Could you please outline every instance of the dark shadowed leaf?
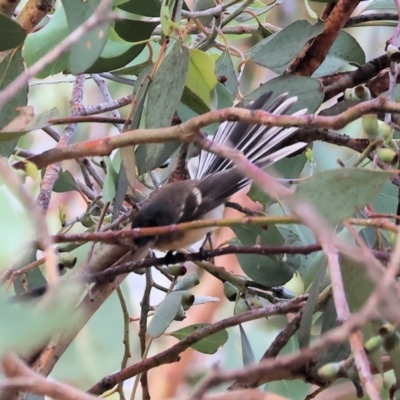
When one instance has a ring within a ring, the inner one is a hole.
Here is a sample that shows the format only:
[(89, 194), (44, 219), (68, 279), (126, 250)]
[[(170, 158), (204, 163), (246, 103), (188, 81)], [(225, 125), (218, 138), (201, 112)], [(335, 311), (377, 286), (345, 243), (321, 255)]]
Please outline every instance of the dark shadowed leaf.
[[(20, 49), (12, 52), (5, 57), (5, 59), (0, 62), (0, 91), (10, 84), (17, 77), (25, 71)], [(0, 111), (0, 128), (3, 128), (19, 114), (17, 107), (24, 107), (27, 103), (28, 86), (25, 84), (19, 92), (3, 105)], [(6, 157), (10, 155), (18, 141), (18, 137), (16, 137), (4, 142), (0, 142), (0, 155)]]
[[(209, 354), (213, 354), (217, 351), (219, 347), (223, 346), (226, 342), (228, 338), (228, 334), (226, 330), (222, 330), (207, 337), (192, 345), (191, 347), (196, 350), (202, 353)], [(194, 324), (168, 334), (180, 340), (184, 339), (188, 336), (200, 329), (209, 325), (210, 324)]]
[(53, 187), (53, 191), (58, 193), (62, 193), (72, 191), (74, 190), (79, 191), (78, 187), (74, 178), (72, 174), (67, 170), (65, 170), (65, 171), (61, 169), (58, 175), (58, 178), (55, 183)]
[[(154, 128), (167, 127), (171, 125), (172, 118), (180, 102), (187, 75), (189, 59), (189, 50), (185, 47), (181, 47), (177, 42), (172, 50), (165, 58), (149, 86), (145, 114), (145, 124), (146, 128)], [(150, 171), (156, 168), (166, 161), (179, 146), (179, 142), (161, 144), (148, 144), (139, 146), (136, 152), (136, 156), (137, 166), (140, 174)]]
[(310, 343), (312, 322), (313, 316), (315, 311), (315, 307), (319, 293), (320, 293), (321, 285), (325, 277), (326, 269), (326, 263), (320, 263), (318, 271), (314, 279), (313, 283), (309, 292), (309, 296), (308, 298), (302, 314), (298, 335), (299, 344), (300, 348), (308, 347)]
[(126, 19), (116, 20), (114, 27), (115, 31), (119, 36), (119, 37), (128, 42), (138, 42), (149, 38), (151, 35), (154, 29), (159, 23), (155, 22), (142, 21)]
[(387, 172), (364, 169), (354, 169), (342, 168), (340, 169), (330, 170), (315, 174), (313, 176), (299, 184), (294, 195), (287, 199), (289, 203), (295, 202), (304, 201), (314, 206), (320, 215), (331, 224), (335, 224), (351, 216), (375, 198), (389, 178), (391, 174)]
[(185, 86), (181, 99), (182, 103), (200, 115), (208, 112), (210, 109), (203, 101), (203, 100), (188, 88)]
[[(137, 57), (142, 51), (146, 44), (142, 43), (137, 44), (125, 41), (119, 37), (115, 30), (111, 28), (104, 48), (100, 56), (90, 68), (85, 72), (95, 73), (109, 71), (121, 68), (125, 66)], [(138, 42), (149, 38), (150, 34), (148, 31), (140, 32), (142, 31), (134, 31)]]
[(157, 0), (129, 0), (129, 1), (119, 5), (118, 8), (131, 13), (149, 17), (160, 17), (161, 1)]
[[(291, 279), (296, 268), (287, 262), (282, 261), (282, 257), (274, 256), (253, 255), (243, 254), (238, 254), (237, 257), (244, 273), (256, 282), (270, 287), (283, 285)], [(276, 226), (271, 224), (265, 229), (258, 226), (233, 226), (231, 227), (238, 238), (231, 243), (235, 245), (253, 246), (257, 244), (273, 246), (278, 246), (283, 244), (284, 240)]]
[(155, 338), (161, 336), (165, 331), (174, 319), (177, 313), (180, 308), (182, 299), (182, 294), (179, 292), (170, 292), (158, 306), (148, 326), (148, 333), (151, 337)]
[(0, 38), (1, 36), (0, 45), (0, 51), (4, 51), (12, 49), (19, 45), (25, 40), (26, 34), (25, 30), (16, 22), (7, 16), (0, 13)]
[[(73, 74), (78, 74), (87, 70), (97, 60), (103, 49), (107, 40), (108, 34), (112, 22), (111, 20), (97, 25), (92, 29), (85, 33), (72, 47), (70, 51), (68, 66), (69, 71)], [(93, 1), (69, 0), (62, 0), (65, 11), (69, 29), (70, 32), (74, 31), (93, 15), (100, 3)], [(112, 4), (109, 2), (109, 9), (104, 13), (110, 13)]]

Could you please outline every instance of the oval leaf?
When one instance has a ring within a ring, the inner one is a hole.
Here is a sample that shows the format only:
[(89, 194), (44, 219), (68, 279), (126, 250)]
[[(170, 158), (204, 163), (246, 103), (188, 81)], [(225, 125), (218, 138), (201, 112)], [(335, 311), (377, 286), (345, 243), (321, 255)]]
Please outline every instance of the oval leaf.
[(215, 64), (213, 59), (207, 54), (200, 50), (190, 49), (190, 58), (189, 69), (187, 74), (186, 87), (199, 97), (206, 105), (210, 105), (211, 99), (211, 92), (215, 87), (217, 83), (217, 79), (215, 73)]
[[(194, 349), (202, 353), (209, 354), (214, 354), (218, 349), (220, 347), (224, 345), (228, 339), (228, 334), (226, 330), (223, 330), (213, 334), (206, 338), (199, 341), (191, 346)], [(184, 339), (188, 336), (200, 329), (204, 327), (209, 326), (209, 324), (196, 324), (189, 326), (173, 332), (168, 334), (180, 340)]]
[(342, 168), (340, 169), (330, 170), (315, 174), (313, 176), (299, 184), (294, 194), (287, 199), (289, 205), (294, 202), (304, 201), (315, 207), (319, 214), (324, 217), (328, 223), (335, 224), (351, 216), (375, 198), (389, 179), (391, 174), (387, 172), (364, 169), (358, 169)]
[(162, 335), (174, 319), (181, 305), (182, 298), (182, 294), (179, 292), (170, 292), (165, 298), (159, 305), (156, 310), (153, 317), (148, 326), (148, 334), (154, 338), (156, 338)]
[[(185, 47), (181, 47), (178, 42), (166, 57), (155, 75), (149, 87), (147, 99), (147, 105), (145, 113), (145, 124), (146, 128), (154, 128), (167, 127), (171, 125), (172, 118), (179, 104), (183, 91), (188, 71), (189, 57), (189, 50)], [(150, 171), (156, 168), (166, 161), (179, 146), (179, 142), (171, 142), (173, 143), (140, 145), (136, 153), (137, 166), (140, 174)]]
[(12, 49), (19, 45), (25, 40), (26, 34), (25, 30), (17, 23), (6, 15), (0, 13), (0, 35), (1, 39), (0, 44), (0, 51), (4, 51)]
[[(97, 59), (101, 53), (106, 43), (112, 20), (97, 25), (85, 33), (72, 47), (70, 51), (69, 62), (69, 71), (73, 74), (78, 74), (88, 69)], [(64, 8), (70, 32), (74, 31), (84, 23), (94, 14), (100, 3), (95, 1), (69, 0), (61, 0)], [(110, 13), (112, 4), (109, 2), (108, 10), (103, 11), (105, 14)]]

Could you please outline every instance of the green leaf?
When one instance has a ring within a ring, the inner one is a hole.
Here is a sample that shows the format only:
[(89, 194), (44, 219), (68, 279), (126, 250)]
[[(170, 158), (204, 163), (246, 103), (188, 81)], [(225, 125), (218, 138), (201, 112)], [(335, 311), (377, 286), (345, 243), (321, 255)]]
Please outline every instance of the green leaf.
[(24, 29), (16, 22), (4, 14), (0, 14), (0, 37), (2, 38), (0, 42), (0, 51), (10, 50), (20, 45), (24, 41), (26, 37), (26, 33)]
[(235, 99), (238, 88), (238, 82), (235, 69), (232, 60), (231, 56), (229, 52), (225, 51), (221, 55), (217, 60), (215, 64), (215, 72), (218, 77), (224, 76), (227, 78), (225, 83), (223, 85), (228, 89), (231, 94), (231, 100)]
[(131, 13), (149, 17), (160, 17), (161, 2), (158, 0), (129, 0), (129, 1), (119, 5), (118, 8)]
[(186, 87), (198, 96), (206, 105), (210, 106), (211, 96), (211, 92), (217, 84), (217, 79), (215, 73), (215, 64), (213, 59), (207, 54), (199, 50), (194, 49), (190, 49), (190, 56), (189, 69), (187, 74)]
[(182, 298), (182, 294), (179, 292), (170, 292), (158, 306), (148, 326), (147, 332), (151, 337), (156, 338), (162, 335), (174, 319), (181, 305)]
[(210, 111), (210, 107), (204, 103), (202, 99), (188, 88), (185, 86), (182, 96), (181, 100), (183, 104), (184, 104), (198, 114), (201, 115)]
[(103, 157), (104, 160), (106, 164), (107, 170), (107, 171), (104, 182), (103, 191), (103, 198), (104, 202), (112, 202), (115, 196), (118, 179), (118, 174), (115, 169), (109, 157)]
[(302, 314), (298, 335), (299, 344), (300, 348), (304, 348), (309, 346), (311, 337), (311, 333), (312, 321), (315, 310), (316, 303), (320, 292), (321, 286), (325, 277), (327, 264), (325, 263), (320, 263), (319, 268), (316, 275), (310, 290), (308, 298)]
[[(228, 338), (228, 334), (226, 330), (222, 330), (207, 337), (190, 346), (194, 349), (202, 353), (209, 354), (213, 354), (217, 351), (219, 347), (223, 346), (226, 342)], [(193, 333), (202, 328), (211, 325), (209, 324), (194, 324), (168, 334), (180, 340), (182, 340)]]
[(58, 110), (55, 108), (41, 114), (35, 116), (33, 112), (33, 107), (29, 106), (19, 107), (17, 111), (20, 113), (18, 116), (8, 123), (5, 127), (0, 130), (0, 142), (9, 140), (20, 137), (25, 133), (36, 129), (40, 129), (49, 125), (49, 120), (58, 114)]
[(266, 103), (266, 107), (270, 104), (277, 95), (284, 93), (289, 93), (289, 96), (297, 96), (299, 101), (290, 108), (290, 114), (301, 109), (307, 108), (309, 114), (316, 111), (322, 103), (324, 96), (323, 88), (321, 84), (317, 79), (292, 75), (284, 75), (271, 80), (257, 88), (256, 90), (245, 96), (246, 103), (247, 102), (255, 100), (265, 93), (272, 91), (274, 95), (272, 97), (269, 102)]
[[(166, 127), (170, 126), (174, 114), (179, 104), (184, 87), (187, 73), (189, 60), (189, 50), (185, 47), (180, 47), (179, 43), (176, 43), (164, 60), (158, 70), (149, 86), (145, 114), (145, 127), (148, 129)], [(136, 152), (136, 160), (139, 174), (143, 174), (156, 168), (166, 161), (179, 146), (179, 142), (171, 142), (163, 144), (148, 144), (139, 146)]]
[[(155, 28), (159, 23), (157, 22), (144, 21), (125, 19), (116, 20), (114, 28), (119, 37), (128, 42), (138, 42), (150, 38), (151, 35)], [(145, 46), (145, 44), (142, 45)]]
[(335, 73), (344, 66), (350, 63), (361, 64), (365, 64), (365, 53), (357, 41), (351, 35), (344, 31), (341, 31), (329, 51), (325, 59), (318, 69), (313, 73), (312, 77), (320, 77)]
[(335, 224), (351, 216), (375, 198), (392, 174), (387, 172), (363, 169), (356, 169), (342, 168), (338, 169), (330, 170), (315, 174), (305, 181), (301, 182), (297, 188), (295, 193), (287, 199), (289, 203), (305, 201), (315, 207), (319, 215), (323, 216), (325, 220), (332, 224)]
[(260, 41), (246, 53), (246, 58), (250, 59), (254, 62), (269, 69), (281, 75), (293, 60), (300, 52), (304, 47), (307, 42), (322, 32), (325, 25), (322, 22), (312, 25), (308, 21), (300, 20), (289, 25), (279, 32)]
[[(66, 38), (69, 32), (67, 21), (64, 9), (63, 7), (58, 7), (49, 22), (41, 29), (36, 32), (31, 33), (27, 36), (23, 50), (23, 57), (28, 67), (30, 66), (43, 57), (52, 49), (59, 44), (62, 40)], [(67, 52), (59, 57), (53, 62), (36, 75), (37, 78), (42, 79), (50, 75), (56, 74), (63, 71), (67, 68), (69, 53)]]
[(79, 191), (77, 184), (72, 174), (67, 170), (62, 170), (62, 168), (59, 172), (58, 177), (53, 187), (53, 192), (62, 193), (63, 193), (71, 191)]
[[(247, 52), (246, 56), (256, 63), (282, 75), (296, 56), (300, 53), (307, 42), (322, 32), (324, 26), (323, 22), (312, 25), (306, 21), (296, 21), (279, 32), (260, 41), (251, 49)], [(325, 60), (313, 75), (316, 77), (324, 76), (336, 72), (341, 68), (349, 63), (356, 63), (360, 64), (365, 63), (365, 55), (362, 49), (358, 43), (351, 35), (343, 31), (338, 35)], [(296, 40), (292, 40), (295, 36)]]
[[(215, 4), (213, 0), (196, 0), (194, 3), (194, 11), (202, 11), (215, 7)], [(213, 15), (209, 15), (209, 16), (198, 17), (198, 21), (200, 21), (202, 25), (206, 27), (210, 24), (213, 19)]]
[[(121, 167), (119, 173), (113, 212), (113, 219), (116, 218), (124, 200), (126, 192), (129, 185), (133, 191), (134, 190), (136, 179), (136, 159), (134, 146), (120, 148), (121, 160)], [(129, 129), (137, 129), (139, 126), (142, 114), (144, 104), (150, 80), (148, 78), (154, 65), (151, 64), (141, 72), (136, 81), (133, 92), (133, 98), (135, 98), (135, 107), (131, 116), (132, 121)]]
[[(242, 269), (246, 275), (256, 282), (269, 287), (279, 286), (288, 282), (292, 277), (296, 269), (288, 262), (283, 262), (281, 256), (269, 256), (246, 254), (237, 254), (238, 261)], [(238, 239), (231, 241), (233, 245), (255, 246), (256, 244), (274, 246), (283, 245), (284, 240), (276, 226), (271, 224), (265, 229), (258, 226), (247, 226), (239, 225), (231, 227)]]
[(133, 75), (137, 76), (144, 70), (149, 66), (153, 65), (151, 61), (147, 60), (141, 63), (129, 66), (112, 71), (113, 74), (118, 76), (129, 75)]
[(247, 336), (241, 324), (239, 324), (241, 343), (243, 364), (244, 366), (255, 362), (256, 360), (251, 345)]
[[(68, 68), (71, 73), (76, 75), (85, 71), (94, 64), (104, 48), (112, 21), (110, 20), (97, 25), (82, 36), (71, 48), (69, 57)], [(100, 3), (96, 1), (68, 0), (62, 0), (70, 32), (74, 31), (84, 23), (94, 14)], [(112, 4), (110, 2), (109, 6), (105, 13), (110, 13)]]
[[(360, 310), (368, 300), (375, 288), (375, 283), (372, 282), (364, 272), (364, 266), (359, 264), (345, 256), (341, 255), (340, 260), (340, 268), (347, 302), (351, 313), (354, 313)], [(363, 338), (364, 342), (376, 335), (376, 334), (381, 324), (378, 319), (367, 323), (362, 328)], [(374, 353), (368, 356), (369, 358), (379, 370), (381, 370), (382, 364), (379, 353)], [(397, 296), (390, 287), (389, 291), (392, 291), (393, 298), (397, 298)]]
[[(100, 56), (90, 68), (85, 72), (92, 73), (110, 71), (124, 67), (133, 60), (140, 55), (146, 44), (145, 42), (137, 44), (125, 41), (119, 37), (116, 31), (111, 27), (107, 41)], [(138, 31), (134, 30), (136, 41), (139, 42), (148, 39), (151, 33), (147, 28), (143, 31)]]
[[(11, 52), (0, 63), (0, 92), (18, 77), (22, 73), (25, 71), (20, 49), (19, 50)], [(0, 128), (3, 128), (19, 114), (17, 107), (25, 106), (27, 103), (28, 85), (24, 85), (22, 89), (1, 107), (0, 112)], [(18, 141), (18, 136), (5, 142), (0, 142), (0, 155), (6, 157), (10, 156)]]
[[(315, 374), (321, 366), (327, 363), (332, 362), (338, 362), (344, 360), (349, 356), (350, 352), (350, 346), (348, 342), (330, 345), (327, 349), (322, 350), (317, 354), (315, 358), (316, 364), (312, 368)], [(333, 298), (332, 296), (328, 301), (327, 305), (323, 313), (323, 320), (321, 332), (321, 335), (339, 326), (337, 319), (337, 315)]]

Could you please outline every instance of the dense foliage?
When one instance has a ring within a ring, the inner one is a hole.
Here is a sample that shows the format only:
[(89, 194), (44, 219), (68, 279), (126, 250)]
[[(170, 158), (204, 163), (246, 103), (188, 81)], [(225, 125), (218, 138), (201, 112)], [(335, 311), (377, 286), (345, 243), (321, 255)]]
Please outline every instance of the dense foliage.
[[(262, 399), (274, 392), (284, 398), (400, 398), (399, 287), (397, 281), (400, 259), (398, 149), (400, 126), (397, 82), (400, 38), (399, 0), (348, 0), (326, 1), (202, 0), (105, 0), (19, 1), (0, 0), (0, 235), (1, 239), (0, 354), (3, 375), (0, 399), (90, 399), (100, 395), (116, 398), (209, 398), (209, 391), (219, 385), (222, 399)], [(234, 198), (223, 220), (206, 222), (218, 228), (209, 247), (176, 253), (135, 254), (133, 238), (204, 227), (200, 222), (152, 229), (130, 229), (130, 219), (154, 189), (185, 177), (185, 162), (198, 154), (199, 147), (222, 152), (254, 180), (252, 186)], [(265, 172), (254, 168), (228, 148), (214, 148), (209, 141), (220, 123), (227, 120), (300, 128), (290, 141), (308, 143), (307, 150), (283, 160)], [(298, 99), (288, 115), (280, 116), (233, 107), (239, 103), (244, 106), (271, 90), (274, 96), (287, 92)], [(306, 108), (307, 115), (291, 115)]]

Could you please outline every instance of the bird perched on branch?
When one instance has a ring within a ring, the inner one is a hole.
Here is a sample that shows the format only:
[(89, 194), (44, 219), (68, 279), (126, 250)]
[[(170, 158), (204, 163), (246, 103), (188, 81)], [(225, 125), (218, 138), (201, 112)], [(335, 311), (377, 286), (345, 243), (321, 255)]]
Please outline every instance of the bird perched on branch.
[[(155, 191), (143, 205), (133, 219), (131, 228), (159, 227), (198, 220), (213, 219), (219, 219), (223, 217), (225, 203), (231, 196), (250, 183), (250, 179), (245, 176), (233, 165), (232, 161), (220, 157), (202, 149), (199, 158), (197, 172), (190, 175), (191, 179), (168, 184), (162, 188)], [(260, 125), (249, 125), (236, 121), (222, 123), (215, 135), (213, 140), (220, 144), (224, 144), (242, 152), (252, 162), (260, 168), (264, 168), (305, 147), (306, 143), (300, 142), (282, 148), (282, 143), (295, 132), (297, 128), (268, 127)], [(181, 249), (189, 246), (201, 240), (214, 228), (208, 228), (177, 232), (153, 237), (139, 237), (134, 240), (136, 246), (146, 245), (159, 250), (168, 251)], [(273, 93), (269, 92), (263, 95), (251, 104), (249, 108), (253, 110), (263, 109), (267, 112), (277, 115), (286, 113), (293, 104), (297, 101), (297, 97), (288, 98), (287, 94), (283, 94), (277, 97), (268, 107), (264, 108)], [(302, 109), (293, 115), (302, 115), (307, 111)]]

